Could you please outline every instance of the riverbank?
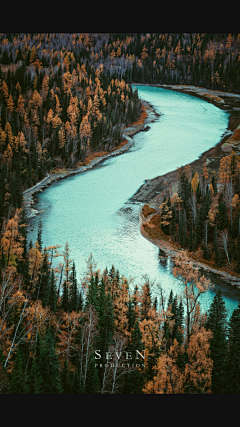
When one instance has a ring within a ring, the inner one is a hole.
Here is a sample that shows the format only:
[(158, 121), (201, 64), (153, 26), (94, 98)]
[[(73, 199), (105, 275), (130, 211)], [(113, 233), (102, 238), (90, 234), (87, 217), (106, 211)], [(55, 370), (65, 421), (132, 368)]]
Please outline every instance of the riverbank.
[[(212, 103), (218, 107), (223, 109), (230, 114), (228, 129), (222, 137), (218, 144), (205, 152), (197, 159), (190, 164), (191, 169), (201, 174), (204, 163), (207, 164), (209, 171), (218, 170), (221, 158), (233, 150), (237, 153), (240, 153), (240, 138), (239, 134), (240, 114), (240, 95), (210, 90), (193, 86), (149, 85), (178, 91), (200, 97), (205, 100)], [(165, 236), (160, 232), (159, 213), (159, 207), (163, 200), (164, 194), (167, 190), (171, 193), (174, 187), (176, 190), (179, 169), (146, 181), (131, 198), (131, 202), (139, 202), (145, 204), (140, 213), (140, 230), (143, 236), (159, 248), (160, 252), (164, 257), (169, 256), (173, 259), (177, 256), (182, 248), (174, 244)], [(235, 274), (216, 268), (212, 265), (199, 257), (197, 253), (188, 253), (192, 259), (195, 266), (203, 271), (212, 273), (234, 286), (240, 289), (240, 275)]]
[[(230, 113), (228, 129), (222, 137), (218, 144), (201, 154), (198, 159), (189, 164), (195, 172), (202, 173), (202, 167), (206, 162), (209, 170), (218, 170), (221, 158), (228, 153), (233, 148), (238, 153), (240, 153), (240, 141), (233, 146), (227, 142), (229, 140), (240, 123), (240, 94), (232, 94), (200, 88), (193, 86), (180, 86), (153, 84), (149, 84), (148, 86), (160, 87), (170, 90), (176, 90), (190, 95), (199, 97)], [(130, 201), (137, 202), (148, 203), (157, 197), (164, 190), (177, 182), (178, 169), (177, 169), (168, 173), (146, 181), (136, 192), (132, 197)]]
[(129, 148), (134, 144), (133, 137), (134, 135), (141, 131), (147, 131), (149, 128), (148, 124), (154, 121), (159, 115), (154, 109), (152, 105), (146, 101), (142, 101), (143, 108), (142, 113), (138, 120), (134, 123), (124, 128), (123, 136), (126, 140), (112, 151), (108, 153), (93, 153), (87, 157), (85, 163), (78, 167), (73, 169), (66, 169), (59, 171), (55, 170), (50, 173), (42, 180), (30, 188), (25, 190), (23, 193), (23, 204), (27, 220), (39, 214), (40, 211), (34, 208), (35, 201), (34, 197), (37, 193), (42, 192), (45, 188), (49, 187), (52, 183), (76, 174), (80, 174), (92, 169), (108, 158), (120, 155), (129, 150)]

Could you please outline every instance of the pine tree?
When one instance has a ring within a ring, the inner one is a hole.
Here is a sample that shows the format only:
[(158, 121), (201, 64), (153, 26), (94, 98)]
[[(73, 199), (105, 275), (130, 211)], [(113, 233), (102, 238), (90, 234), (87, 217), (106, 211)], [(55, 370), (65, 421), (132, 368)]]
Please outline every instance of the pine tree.
[(172, 307), (173, 301), (173, 292), (171, 289), (169, 296), (167, 306), (167, 312), (165, 316), (163, 327), (163, 340), (165, 343), (165, 347), (166, 351), (170, 346), (172, 342), (172, 333), (171, 329), (173, 329), (169, 326), (169, 322), (171, 322), (173, 315)]
[(84, 393), (87, 394), (94, 394), (99, 393), (100, 387), (100, 382), (96, 365), (95, 360), (92, 353), (92, 355), (90, 357), (88, 368), (87, 376), (86, 381)]
[[(115, 329), (114, 318), (114, 310), (112, 298), (110, 293), (105, 294), (105, 289), (104, 282), (102, 279), (100, 289), (102, 289), (102, 295), (100, 301), (98, 315), (98, 333), (97, 344), (98, 348), (103, 356), (103, 360), (105, 363), (105, 355), (109, 346), (112, 344), (112, 338), (114, 334)], [(103, 293), (104, 290), (104, 295)], [(101, 373), (100, 376), (101, 378)]]
[(61, 383), (62, 393), (65, 394), (71, 394), (72, 392), (73, 374), (73, 373), (70, 369), (66, 358), (65, 357), (63, 368), (61, 372)]
[(38, 226), (38, 231), (37, 240), (39, 244), (39, 249), (41, 252), (42, 248), (42, 231), (43, 227), (42, 226), (42, 222), (40, 218)]
[(79, 369), (76, 369), (73, 377), (72, 388), (72, 393), (75, 394), (82, 394), (84, 393), (81, 378), (82, 378), (80, 374)]
[(71, 282), (69, 294), (69, 311), (77, 311), (78, 309), (78, 302), (79, 296), (77, 284), (76, 274), (75, 263), (73, 262), (72, 270), (70, 276), (70, 282)]
[(215, 264), (218, 266), (220, 266), (220, 257), (219, 248), (218, 231), (217, 225), (216, 223), (214, 230), (214, 240), (213, 244), (214, 258)]
[(0, 393), (3, 394), (8, 393), (9, 389), (9, 379), (7, 375), (7, 370), (5, 366), (4, 368), (5, 359), (2, 352), (2, 348), (0, 346)]
[(29, 383), (29, 393), (32, 394), (42, 394), (44, 389), (43, 379), (39, 368), (39, 364), (36, 355), (33, 359), (31, 368), (28, 381)]
[(227, 352), (225, 373), (226, 373), (225, 393), (238, 394), (240, 393), (240, 304), (239, 302), (237, 309), (234, 310), (230, 318), (228, 328), (228, 347)]
[(93, 305), (97, 310), (98, 304), (98, 275), (96, 272), (95, 278), (93, 274), (91, 276), (90, 282), (88, 288), (88, 292), (87, 292), (85, 308), (86, 308), (90, 305)]
[(66, 312), (70, 311), (69, 310), (69, 290), (66, 281), (64, 281), (63, 286), (63, 290), (61, 298), (61, 308)]
[(10, 386), (9, 393), (12, 394), (23, 394), (27, 392), (26, 377), (25, 379), (24, 368), (24, 358), (21, 346), (19, 344), (17, 351), (14, 362), (14, 366), (11, 375)]
[(140, 329), (138, 320), (136, 319), (131, 335), (130, 343), (129, 343), (127, 351), (131, 354), (132, 358), (131, 360), (131, 364), (134, 365), (134, 370), (124, 375), (124, 386), (122, 392), (125, 394), (138, 394), (142, 393), (142, 391), (145, 379), (144, 372), (144, 359), (140, 356), (138, 352), (139, 352), (143, 355), (144, 346), (142, 342), (142, 337)]
[(44, 249), (43, 254), (43, 259), (42, 263), (41, 272), (39, 280), (39, 291), (37, 297), (37, 298), (42, 300), (43, 304), (43, 308), (46, 304), (46, 300), (48, 296), (49, 292), (49, 288), (50, 276), (51, 272), (49, 268), (48, 259), (48, 255), (46, 251), (46, 249)]
[(240, 235), (237, 240), (237, 272), (240, 273)]
[(227, 208), (226, 204), (223, 199), (222, 194), (221, 194), (219, 198), (219, 203), (218, 208), (219, 212), (218, 217), (218, 229), (221, 231), (228, 227), (228, 221)]
[(131, 332), (134, 327), (134, 326), (136, 319), (136, 313), (134, 309), (134, 303), (133, 299), (129, 299), (128, 303), (127, 301), (128, 310), (127, 314), (128, 322), (128, 330), (130, 334)]
[(61, 393), (62, 389), (61, 390), (60, 370), (59, 363), (55, 348), (53, 336), (49, 327), (45, 334), (40, 348), (39, 363), (40, 372), (43, 378), (44, 390), (42, 391), (46, 394), (57, 394)]
[(212, 331), (213, 335), (210, 341), (210, 356), (213, 361), (212, 378), (212, 382), (211, 389), (213, 394), (225, 393), (225, 365), (227, 345), (227, 312), (224, 301), (222, 297), (222, 292), (220, 287), (219, 287), (211, 305), (210, 308), (206, 325), (206, 329), (210, 329)]
[(48, 290), (47, 295), (46, 293), (45, 305), (50, 307), (50, 310), (54, 313), (56, 312), (57, 302), (57, 292), (55, 280), (54, 272), (52, 269), (49, 281)]

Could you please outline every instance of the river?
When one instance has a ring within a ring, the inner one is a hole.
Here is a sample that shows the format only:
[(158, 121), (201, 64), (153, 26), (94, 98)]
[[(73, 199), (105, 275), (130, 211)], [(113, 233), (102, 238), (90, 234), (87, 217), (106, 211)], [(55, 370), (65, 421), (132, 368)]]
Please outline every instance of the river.
[[(129, 200), (145, 180), (164, 174), (193, 161), (205, 151), (218, 143), (228, 127), (229, 113), (197, 97), (161, 88), (139, 85), (134, 85), (138, 90), (139, 96), (153, 105), (160, 117), (151, 124), (148, 132), (140, 132), (134, 136), (134, 143), (127, 153), (106, 160), (97, 167), (84, 173), (56, 182), (37, 196), (36, 208), (43, 211), (40, 215), (43, 226), (43, 246), (60, 245), (64, 248), (66, 241), (69, 245), (71, 257), (75, 262), (79, 282), (86, 271), (86, 261), (91, 252), (100, 271), (113, 265), (121, 275), (132, 279), (131, 287), (144, 283), (143, 276), (147, 275), (153, 284), (152, 295), (158, 295), (158, 284), (162, 287), (167, 298), (171, 289), (180, 295), (183, 287), (171, 273), (171, 263), (169, 259), (164, 263), (159, 262), (159, 249), (144, 238), (139, 231), (139, 211), (142, 205), (130, 203)], [(221, 284), (227, 309), (230, 314), (238, 304), (239, 292), (229, 285), (217, 281), (214, 289), (201, 296), (200, 302), (203, 310), (208, 310), (217, 289)], [(28, 240), (34, 243), (37, 236), (39, 216), (29, 220), (28, 231)]]

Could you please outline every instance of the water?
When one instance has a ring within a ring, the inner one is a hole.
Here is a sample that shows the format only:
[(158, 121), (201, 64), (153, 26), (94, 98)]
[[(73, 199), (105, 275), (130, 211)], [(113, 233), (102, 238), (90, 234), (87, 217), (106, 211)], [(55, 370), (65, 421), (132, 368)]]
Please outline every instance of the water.
[[(98, 167), (83, 174), (73, 176), (55, 183), (38, 196), (37, 209), (42, 209), (41, 218), (43, 225), (43, 246), (61, 245), (64, 250), (65, 242), (69, 242), (71, 258), (75, 261), (79, 281), (86, 270), (86, 261), (91, 252), (101, 271), (114, 265), (125, 277), (134, 279), (132, 286), (143, 283), (143, 275), (147, 274), (150, 280), (155, 283), (155, 293), (160, 283), (167, 298), (171, 288), (174, 293), (181, 293), (182, 287), (172, 274), (170, 260), (165, 263), (159, 263), (159, 249), (141, 236), (139, 229), (139, 210), (142, 205), (129, 203), (129, 199), (143, 183), (146, 179), (150, 179), (168, 172), (193, 161), (205, 151), (219, 142), (227, 128), (229, 119), (228, 113), (203, 100), (189, 95), (154, 87), (136, 86), (140, 97), (153, 105), (160, 117), (150, 125), (150, 130), (136, 134), (132, 148), (127, 153), (107, 160)], [(239, 294), (232, 286), (223, 286), (226, 307), (230, 312), (237, 307)], [(28, 230), (28, 239), (35, 242), (39, 217), (31, 219)], [(201, 297), (200, 301), (204, 310), (208, 308), (216, 291), (217, 285), (214, 292), (210, 291)]]

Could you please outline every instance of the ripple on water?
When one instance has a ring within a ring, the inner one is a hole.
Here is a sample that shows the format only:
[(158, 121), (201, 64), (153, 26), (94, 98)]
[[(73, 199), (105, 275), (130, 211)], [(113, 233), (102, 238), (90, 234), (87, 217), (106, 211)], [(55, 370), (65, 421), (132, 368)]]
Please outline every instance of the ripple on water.
[[(147, 274), (151, 281), (161, 285), (167, 295), (172, 288), (176, 294), (183, 288), (171, 273), (171, 266), (168, 260), (165, 266), (159, 263), (159, 250), (144, 238), (139, 231), (139, 214), (140, 204), (129, 204), (128, 200), (146, 180), (164, 174), (196, 159), (205, 151), (219, 142), (228, 125), (228, 113), (201, 99), (188, 95), (160, 88), (137, 86), (140, 97), (151, 103), (161, 115), (155, 122), (151, 123), (149, 131), (134, 135), (134, 144), (129, 152), (109, 159), (93, 170), (55, 183), (38, 196), (38, 205), (45, 211), (40, 214), (43, 225), (43, 245), (48, 246), (58, 244), (64, 248), (66, 242), (70, 243), (71, 257), (75, 261), (78, 279), (86, 269), (86, 262), (91, 252), (101, 271), (114, 265), (124, 277), (133, 277), (135, 283), (142, 283), (143, 274)], [(34, 242), (37, 236), (37, 227), (39, 218), (32, 218), (27, 237)], [(209, 292), (202, 299), (202, 308), (207, 309), (215, 293)], [(226, 295), (225, 300), (227, 307), (230, 311), (237, 306), (237, 301)]]

